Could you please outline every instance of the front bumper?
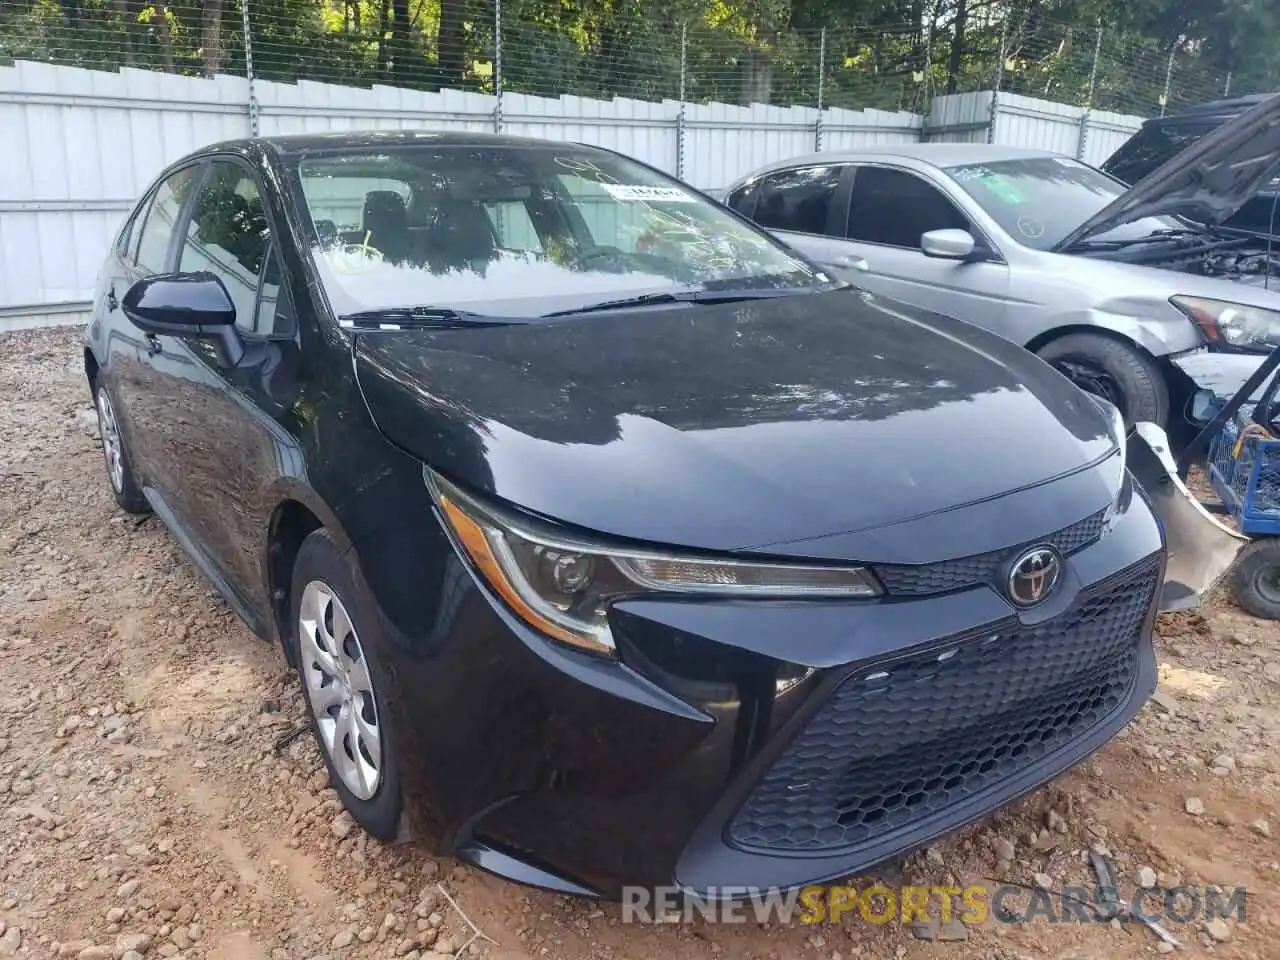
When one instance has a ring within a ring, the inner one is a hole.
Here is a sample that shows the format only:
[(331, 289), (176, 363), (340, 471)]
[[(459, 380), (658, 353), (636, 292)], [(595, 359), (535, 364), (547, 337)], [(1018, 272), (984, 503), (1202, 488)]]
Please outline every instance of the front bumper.
[[(452, 600), (425, 642), (431, 656), (402, 649), (394, 662), (402, 775), (416, 826), (440, 847), (522, 882), (616, 897), (624, 884), (681, 887), (707, 896), (722, 888), (787, 888), (850, 875), (979, 818), (1078, 762), (1109, 739), (1134, 715), (1156, 686), (1151, 636), (1165, 561), (1160, 528), (1141, 495), (1128, 499), (1104, 529), (1059, 542), (1069, 561), (1061, 587), (1044, 605), (1017, 613), (984, 578), (1000, 566), (936, 564), (950, 579), (935, 593), (928, 576), (900, 579), (897, 599), (857, 603), (720, 602), (648, 599), (618, 603), (613, 616), (622, 662), (578, 654), (534, 635), (492, 598), (477, 577), (453, 560)], [(1052, 540), (1055, 531), (1035, 531), (1015, 544)]]
[(816, 709), (804, 712), (778, 740), (781, 749), (764, 761), (766, 773), (721, 805), (683, 852), (676, 870), (679, 884), (698, 892), (731, 884), (753, 887), (793, 886), (850, 874), (923, 844), (1010, 801), (1070, 767), (1105, 743), (1127, 722), (1155, 688), (1155, 663), (1146, 628), (1161, 569), (1156, 555), (1087, 590), (1065, 612), (1037, 626), (1022, 626), (1015, 617), (908, 653), (839, 671), (813, 697)]

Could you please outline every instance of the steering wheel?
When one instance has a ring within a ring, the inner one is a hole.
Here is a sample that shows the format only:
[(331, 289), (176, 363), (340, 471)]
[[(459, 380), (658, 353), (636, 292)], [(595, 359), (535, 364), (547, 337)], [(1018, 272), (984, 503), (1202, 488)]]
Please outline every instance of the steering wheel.
[(348, 275), (362, 274), (373, 270), (385, 262), (385, 256), (380, 250), (366, 243), (347, 243), (331, 248), (328, 252), (328, 259), (336, 273)]
[(628, 254), (619, 248), (612, 246), (595, 246), (573, 258), (569, 265), (571, 269), (578, 269), (598, 260), (614, 260), (629, 259)]

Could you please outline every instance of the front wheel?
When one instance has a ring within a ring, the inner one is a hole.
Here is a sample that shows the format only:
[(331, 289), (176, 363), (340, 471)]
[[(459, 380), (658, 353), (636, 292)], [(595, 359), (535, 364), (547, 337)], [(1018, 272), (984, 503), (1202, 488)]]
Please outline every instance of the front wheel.
[(293, 618), (298, 669), (314, 732), (331, 780), (350, 815), (372, 836), (385, 842), (397, 836), (402, 805), (391, 712), (384, 697), (390, 685), (376, 652), (376, 637), (381, 623), (377, 606), (352, 564), (325, 529), (310, 533), (300, 547), (292, 576)]
[(1083, 390), (1108, 400), (1119, 409), (1128, 425), (1138, 422), (1151, 422), (1166, 430), (1169, 411), (1169, 389), (1161, 370), (1152, 359), (1135, 346), (1100, 334), (1076, 333), (1065, 335), (1042, 346), (1036, 354), (1057, 369)]
[(1280, 538), (1273, 537), (1253, 541), (1241, 551), (1232, 570), (1230, 578), (1236, 599), (1245, 610), (1257, 617), (1270, 620), (1280, 620)]
[(134, 473), (132, 461), (127, 449), (114, 402), (109, 389), (105, 383), (100, 382), (95, 385), (94, 396), (100, 435), (108, 477), (117, 504), (128, 513), (138, 515), (148, 514), (151, 508), (143, 493)]

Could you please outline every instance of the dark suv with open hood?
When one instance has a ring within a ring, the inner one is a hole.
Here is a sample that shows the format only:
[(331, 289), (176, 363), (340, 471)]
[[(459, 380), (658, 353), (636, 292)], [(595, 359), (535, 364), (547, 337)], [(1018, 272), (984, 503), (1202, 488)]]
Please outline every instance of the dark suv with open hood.
[[(1276, 94), (1257, 94), (1200, 104), (1163, 117), (1147, 120), (1137, 133), (1112, 154), (1102, 166), (1104, 171), (1129, 184), (1136, 183), (1219, 127), (1271, 98)], [(1276, 210), (1276, 199), (1280, 192), (1280, 177), (1273, 180), (1245, 202), (1238, 211), (1221, 222), (1223, 227), (1263, 235), (1275, 230), (1272, 220)]]

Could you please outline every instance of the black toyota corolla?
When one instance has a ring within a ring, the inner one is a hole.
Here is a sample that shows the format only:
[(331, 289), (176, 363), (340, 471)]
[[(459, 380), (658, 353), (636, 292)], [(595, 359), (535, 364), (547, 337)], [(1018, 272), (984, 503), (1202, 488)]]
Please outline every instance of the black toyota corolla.
[(499, 875), (562, 890), (616, 897), (625, 883), (707, 892), (726, 887), (789, 887), (851, 874), (980, 817), (1079, 761), (1123, 727), (1155, 687), (1151, 635), (1166, 558), (1161, 525), (1127, 471), (1121, 420), (1031, 354), (982, 330), (841, 285), (733, 213), (657, 171), (600, 148), (502, 137), (397, 132), (251, 140), (211, 146), (165, 170), (127, 220), (103, 269), (84, 356), (115, 499), (128, 512), (155, 511), (239, 615), (295, 665), (334, 788), (362, 827), (381, 840), (411, 835)]

